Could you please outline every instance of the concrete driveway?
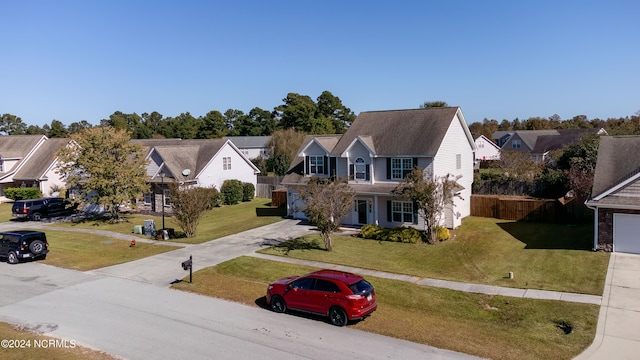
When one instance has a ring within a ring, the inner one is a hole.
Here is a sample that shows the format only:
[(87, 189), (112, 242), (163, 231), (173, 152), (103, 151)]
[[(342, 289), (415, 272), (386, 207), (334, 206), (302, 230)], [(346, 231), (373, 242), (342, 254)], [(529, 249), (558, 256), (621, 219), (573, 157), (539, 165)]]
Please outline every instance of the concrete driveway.
[(592, 345), (575, 359), (587, 360), (606, 359), (639, 359), (640, 353), (640, 255), (617, 253), (612, 253), (609, 265), (595, 339)]

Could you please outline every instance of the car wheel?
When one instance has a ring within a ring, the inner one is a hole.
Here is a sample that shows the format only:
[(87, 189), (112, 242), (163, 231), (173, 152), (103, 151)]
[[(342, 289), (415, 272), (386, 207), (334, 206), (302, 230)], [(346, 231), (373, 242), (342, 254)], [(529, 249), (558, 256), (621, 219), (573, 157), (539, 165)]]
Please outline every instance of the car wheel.
[(283, 298), (277, 295), (274, 295), (271, 299), (271, 307), (274, 312), (279, 313), (283, 313), (287, 310), (286, 304)]
[(346, 312), (341, 308), (338, 307), (334, 307), (329, 310), (329, 319), (331, 323), (332, 324), (336, 326), (344, 326), (347, 324), (348, 320)]
[(19, 260), (15, 252), (9, 252), (8, 255), (7, 262), (10, 264), (16, 264), (20, 261)]
[(29, 245), (29, 249), (33, 254), (38, 255), (42, 253), (45, 249), (44, 242), (40, 240), (35, 240)]
[(37, 212), (31, 215), (31, 219), (34, 221), (40, 221), (41, 219), (41, 214)]

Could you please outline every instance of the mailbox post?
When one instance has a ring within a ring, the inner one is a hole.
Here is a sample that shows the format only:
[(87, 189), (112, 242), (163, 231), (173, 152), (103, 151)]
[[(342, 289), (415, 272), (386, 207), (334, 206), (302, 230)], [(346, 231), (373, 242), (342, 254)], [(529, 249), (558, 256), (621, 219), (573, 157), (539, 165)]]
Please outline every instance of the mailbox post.
[(190, 274), (189, 281), (189, 283), (192, 283), (192, 255), (190, 255), (189, 259), (181, 263), (183, 270), (189, 270)]

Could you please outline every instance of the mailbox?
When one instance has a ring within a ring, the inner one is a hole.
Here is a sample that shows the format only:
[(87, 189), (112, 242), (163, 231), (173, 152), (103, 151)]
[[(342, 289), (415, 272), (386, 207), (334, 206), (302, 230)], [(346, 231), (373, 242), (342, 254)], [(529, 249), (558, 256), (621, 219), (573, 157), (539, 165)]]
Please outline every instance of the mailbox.
[(192, 268), (192, 260), (191, 258), (181, 263), (183, 270), (188, 270)]

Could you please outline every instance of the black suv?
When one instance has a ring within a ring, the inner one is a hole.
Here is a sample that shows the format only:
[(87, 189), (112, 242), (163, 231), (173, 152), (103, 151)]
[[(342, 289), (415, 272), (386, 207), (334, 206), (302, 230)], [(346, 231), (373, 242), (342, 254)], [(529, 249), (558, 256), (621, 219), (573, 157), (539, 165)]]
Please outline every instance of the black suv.
[(12, 215), (20, 219), (30, 219), (36, 221), (42, 220), (40, 218), (59, 215), (66, 215), (71, 212), (68, 206), (70, 201), (57, 197), (50, 197), (46, 198), (23, 200), (19, 200), (15, 201), (12, 207)]
[(36, 259), (38, 258), (45, 259), (48, 252), (48, 243), (44, 232), (25, 230), (19, 230), (15, 231), (0, 232), (0, 257), (6, 258), (8, 263), (15, 264), (24, 259)]

